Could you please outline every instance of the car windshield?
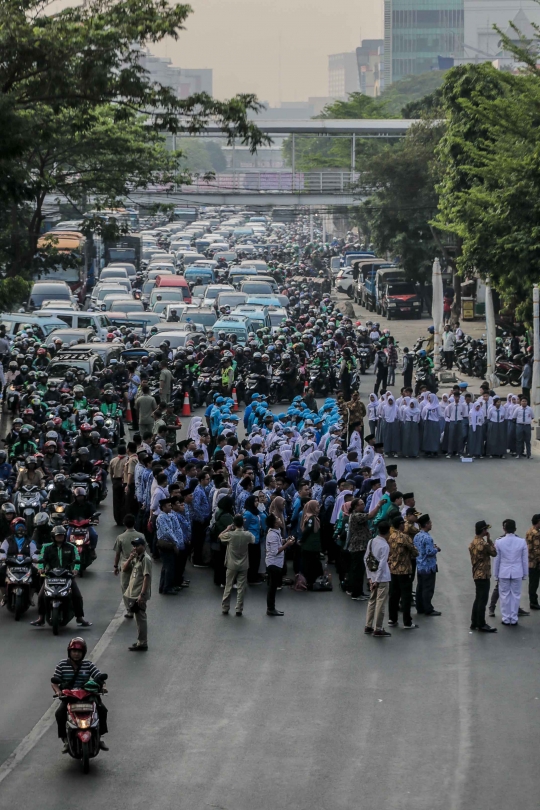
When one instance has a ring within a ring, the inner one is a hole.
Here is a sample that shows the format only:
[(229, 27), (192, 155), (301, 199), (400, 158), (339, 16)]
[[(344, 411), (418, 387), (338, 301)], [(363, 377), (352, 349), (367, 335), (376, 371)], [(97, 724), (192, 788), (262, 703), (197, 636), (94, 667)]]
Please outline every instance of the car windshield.
[(175, 289), (166, 291), (166, 288), (157, 288), (152, 291), (150, 298), (150, 306), (153, 306), (158, 300), (168, 302), (179, 302), (183, 300), (183, 288), (175, 288)]
[(282, 314), (270, 313), (269, 314), (270, 321), (272, 326), (278, 326), (282, 324), (286, 319), (286, 316)]
[(88, 374), (91, 370), (91, 365), (89, 360), (71, 360), (68, 362), (55, 362), (51, 363), (47, 370), (48, 378), (64, 378), (68, 371), (74, 368), (82, 369)]
[(272, 294), (272, 288), (269, 284), (262, 282), (244, 282), (242, 286), (242, 291), (249, 295), (258, 294)]
[(125, 295), (125, 289), (121, 287), (117, 288), (111, 288), (103, 287), (105, 288), (98, 289), (95, 296), (97, 300), (102, 300), (108, 295), (115, 294), (119, 296)]
[(173, 334), (168, 333), (164, 334), (161, 332), (149, 338), (145, 343), (145, 347), (159, 347), (164, 340), (168, 341), (172, 349), (175, 349), (181, 346), (184, 346), (187, 339), (194, 335), (191, 333), (181, 332)]
[(209, 288), (206, 291), (206, 292), (204, 297), (210, 300), (215, 300), (222, 292), (222, 290), (214, 288), (215, 289)]
[(195, 310), (185, 310), (180, 317), (180, 322), (191, 322), (201, 324), (206, 327), (212, 327), (216, 321), (217, 317), (214, 312), (203, 312)]
[(399, 283), (390, 283), (388, 286), (388, 295), (411, 295), (416, 293), (416, 289), (414, 284), (410, 283), (401, 282)]
[(248, 296), (244, 294), (223, 294), (223, 293), (219, 295), (218, 306), (226, 306), (233, 307), (245, 303), (247, 300)]
[(153, 289), (154, 289), (155, 285), (155, 280), (149, 280), (151, 281), (147, 281), (143, 284), (142, 291), (143, 294), (150, 294)]

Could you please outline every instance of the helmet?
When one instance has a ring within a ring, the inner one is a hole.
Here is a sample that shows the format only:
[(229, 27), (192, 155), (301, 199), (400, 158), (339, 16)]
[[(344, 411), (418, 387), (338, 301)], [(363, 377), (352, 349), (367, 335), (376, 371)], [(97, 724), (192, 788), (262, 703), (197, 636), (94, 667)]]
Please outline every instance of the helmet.
[(17, 513), (13, 504), (9, 502), (6, 502), (8, 503), (4, 503), (1, 507), (1, 510), (4, 515), (13, 514)]
[(93, 440), (98, 439), (99, 441), (100, 437), (100, 436), (98, 432), (94, 430), (92, 430), (90, 434), (90, 438)]
[(427, 352), (423, 349), (418, 352), (418, 353), (420, 357), (425, 358), (427, 356)]
[[(85, 640), (81, 637), (74, 637), (69, 643), (67, 648), (68, 658), (70, 658), (70, 650), (79, 650), (83, 653), (82, 658), (86, 657), (87, 649), (87, 645)], [(54, 534), (58, 528), (64, 528), (62, 527), (56, 527), (57, 528), (52, 530)]]
[(55, 442), (51, 440), (52, 441), (47, 441), (44, 445), (44, 449), (47, 450), (52, 448), (52, 449), (56, 450), (56, 444)]
[(0, 450), (0, 464), (4, 464), (6, 462), (7, 458), (7, 454), (5, 450)]
[(26, 465), (35, 464), (37, 465), (37, 460), (35, 455), (29, 455), (26, 460)]
[(81, 496), (85, 496), (86, 494), (86, 490), (82, 487), (75, 487), (73, 491), (74, 496), (76, 497)]
[(87, 433), (92, 431), (92, 426), (88, 423), (83, 423), (80, 427), (80, 431), (83, 433)]
[(60, 525), (53, 527), (52, 531), (52, 535), (60, 535), (65, 536), (66, 534), (66, 530), (64, 526)]
[(51, 430), (46, 433), (46, 438), (48, 442), (56, 442), (58, 439), (58, 435), (56, 431), (52, 430)]
[(80, 457), (87, 456), (89, 455), (89, 451), (87, 447), (82, 447), (78, 448), (78, 454)]
[(36, 516), (34, 521), (34, 525), (37, 526), (48, 525), (49, 521), (49, 517), (47, 513), (45, 512), (39, 512)]
[(61, 485), (65, 484), (66, 480), (66, 476), (64, 474), (60, 473), (54, 476), (54, 483), (57, 485)]
[(19, 527), (26, 528), (26, 522), (24, 518), (20, 517), (17, 517), (11, 521), (10, 526), (11, 531), (14, 532)]

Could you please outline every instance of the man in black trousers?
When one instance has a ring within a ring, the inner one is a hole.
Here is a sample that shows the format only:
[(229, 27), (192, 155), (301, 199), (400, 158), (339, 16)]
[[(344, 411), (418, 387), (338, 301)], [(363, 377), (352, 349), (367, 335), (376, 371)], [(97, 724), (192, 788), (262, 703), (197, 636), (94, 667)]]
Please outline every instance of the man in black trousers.
[(470, 630), (493, 633), (497, 630), (487, 624), (485, 614), (489, 597), (491, 573), (491, 558), (497, 556), (497, 551), (494, 544), (491, 540), (489, 532), (490, 527), (484, 519), (475, 524), (475, 536), (469, 546), (472, 567), (472, 571), (476, 592), (475, 600), (473, 605)]

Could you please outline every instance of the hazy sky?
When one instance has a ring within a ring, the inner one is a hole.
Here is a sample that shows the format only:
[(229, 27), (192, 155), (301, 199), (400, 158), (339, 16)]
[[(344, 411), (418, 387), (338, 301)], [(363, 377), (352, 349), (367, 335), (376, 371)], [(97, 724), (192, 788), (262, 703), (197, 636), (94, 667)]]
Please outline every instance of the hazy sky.
[(382, 0), (190, 0), (193, 12), (187, 21), (187, 30), (182, 33), (178, 42), (168, 42), (151, 49), (157, 55), (170, 57), (174, 64), (186, 68), (213, 68), (214, 96), (222, 98), (241, 92), (255, 92), (261, 99), (276, 104), (280, 101), (306, 100), (308, 96), (326, 96), (328, 92), (328, 54), (356, 49), (362, 39), (382, 37)]

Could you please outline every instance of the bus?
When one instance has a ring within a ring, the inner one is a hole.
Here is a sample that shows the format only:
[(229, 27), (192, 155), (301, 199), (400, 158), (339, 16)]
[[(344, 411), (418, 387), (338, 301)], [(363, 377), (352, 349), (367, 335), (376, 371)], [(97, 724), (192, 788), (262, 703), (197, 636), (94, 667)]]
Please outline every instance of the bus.
[(76, 262), (75, 266), (65, 269), (60, 266), (38, 275), (36, 280), (52, 280), (56, 279), (64, 281), (68, 284), (74, 295), (78, 297), (79, 303), (84, 303), (86, 297), (90, 248), (88, 241), (82, 233), (74, 231), (53, 231), (49, 232), (38, 240), (38, 249), (50, 246), (62, 253), (69, 253), (75, 258)]

